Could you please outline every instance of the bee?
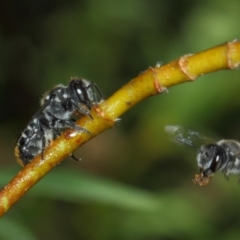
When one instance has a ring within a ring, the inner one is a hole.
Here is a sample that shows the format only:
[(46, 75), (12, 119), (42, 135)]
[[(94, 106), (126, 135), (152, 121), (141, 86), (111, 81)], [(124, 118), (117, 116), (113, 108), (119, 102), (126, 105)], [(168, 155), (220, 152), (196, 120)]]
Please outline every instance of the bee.
[(184, 128), (180, 126), (169, 125), (165, 127), (166, 132), (170, 133), (173, 137), (173, 140), (181, 144), (187, 145), (193, 148), (197, 151), (197, 162), (200, 172), (198, 175), (197, 173), (192, 181), (200, 186), (204, 186), (208, 184), (216, 172), (221, 171), (228, 178), (229, 174), (240, 174), (240, 142), (233, 140), (225, 140), (213, 141), (206, 137), (192, 130)]
[[(68, 128), (79, 131), (90, 133), (88, 130), (75, 124), (77, 118), (84, 116), (92, 117), (90, 113), (91, 108), (99, 103), (97, 96), (99, 95), (102, 101), (102, 94), (95, 83), (82, 79), (72, 78), (68, 86), (58, 85), (44, 95), (40, 102), (40, 109), (36, 112), (20, 134), (19, 135), (16, 140), (15, 154), (20, 165), (24, 166), (31, 162), (35, 157), (41, 153), (42, 160), (44, 157), (44, 151), (51, 141), (60, 135), (62, 131)], [(76, 160), (78, 160), (72, 153), (71, 157)]]

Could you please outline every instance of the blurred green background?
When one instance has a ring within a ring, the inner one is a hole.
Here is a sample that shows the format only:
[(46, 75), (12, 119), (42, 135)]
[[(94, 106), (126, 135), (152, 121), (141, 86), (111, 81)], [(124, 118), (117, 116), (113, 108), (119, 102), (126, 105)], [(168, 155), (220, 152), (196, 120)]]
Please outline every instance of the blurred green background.
[[(151, 240), (162, 239), (166, 240), (183, 239), (237, 239), (240, 234), (240, 187), (237, 176), (231, 176), (228, 182), (222, 174), (217, 174), (207, 187), (201, 188), (193, 184), (191, 180), (198, 171), (195, 158), (197, 154), (190, 149), (178, 146), (172, 142), (164, 131), (164, 126), (168, 124), (176, 124), (191, 128), (211, 137), (240, 139), (240, 101), (239, 97), (240, 83), (240, 71), (222, 71), (201, 77), (192, 83), (179, 85), (169, 89), (169, 93), (150, 98), (139, 104), (123, 116), (120, 124), (93, 139), (74, 153), (83, 159), (80, 163), (68, 159), (47, 175), (13, 207), (0, 221), (0, 239), (49, 240), (80, 239), (93, 240), (104, 239)], [(0, 133), (1, 166), (0, 183), (2, 188), (22, 168), (17, 165), (13, 151), (15, 146), (14, 139), (38, 108), (39, 100), (45, 91), (60, 83), (67, 84), (71, 76), (78, 76), (96, 82), (105, 98), (150, 66), (154, 66), (158, 61), (166, 63), (185, 54), (197, 52), (239, 37), (240, 1), (236, 0), (195, 0), (128, 1), (104, 0), (100, 1), (54, 0), (29, 1), (25, 0), (1, 0), (0, 5)]]

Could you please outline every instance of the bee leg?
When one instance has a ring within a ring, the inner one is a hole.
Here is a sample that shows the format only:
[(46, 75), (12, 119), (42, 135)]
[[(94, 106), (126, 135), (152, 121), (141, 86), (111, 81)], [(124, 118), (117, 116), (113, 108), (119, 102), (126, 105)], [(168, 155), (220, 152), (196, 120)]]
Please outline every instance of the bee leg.
[(50, 130), (49, 132), (50, 126), (46, 124), (46, 122), (42, 120), (38, 123), (39, 127), (39, 131), (40, 131), (42, 138), (41, 136), (42, 140), (42, 144), (41, 149), (42, 147), (41, 156), (42, 161), (44, 158), (44, 152), (47, 146), (49, 145), (50, 141), (53, 137), (53, 134)]
[(86, 105), (82, 104), (81, 105), (77, 104), (73, 101), (71, 101), (72, 104), (78, 113), (84, 115), (88, 116), (89, 118), (93, 120), (93, 118), (91, 114), (90, 115), (90, 111), (89, 109)]
[(81, 132), (85, 132), (89, 134), (90, 134), (92, 133), (85, 128), (81, 127), (77, 125), (76, 125), (74, 120), (70, 119), (71, 120), (64, 120), (58, 121), (58, 129), (70, 128), (75, 130), (76, 131)]
[(81, 161), (81, 158), (78, 158), (73, 155), (73, 154), (72, 152), (70, 156), (73, 160), (77, 161)]
[[(45, 135), (42, 139), (42, 148), (41, 155), (41, 159), (44, 160), (44, 151), (47, 146), (48, 140), (48, 138), (47, 140)], [(44, 132), (43, 130), (43, 134), (44, 136)]]
[[(224, 172), (224, 177), (225, 175), (226, 180), (229, 180), (229, 176), (227, 172)], [(239, 180), (240, 180), (240, 179), (239, 178)]]

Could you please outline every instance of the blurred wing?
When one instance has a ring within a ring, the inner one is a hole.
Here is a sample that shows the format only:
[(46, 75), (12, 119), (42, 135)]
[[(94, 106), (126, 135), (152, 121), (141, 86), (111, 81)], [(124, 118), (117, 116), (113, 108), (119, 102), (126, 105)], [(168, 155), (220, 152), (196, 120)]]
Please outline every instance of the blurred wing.
[(197, 132), (190, 129), (185, 128), (180, 126), (174, 125), (169, 125), (165, 126), (165, 131), (171, 135), (172, 136), (172, 140), (180, 144), (185, 145), (183, 144), (190, 146), (194, 148), (198, 151), (202, 145), (207, 143), (210, 140), (206, 137), (201, 135)]

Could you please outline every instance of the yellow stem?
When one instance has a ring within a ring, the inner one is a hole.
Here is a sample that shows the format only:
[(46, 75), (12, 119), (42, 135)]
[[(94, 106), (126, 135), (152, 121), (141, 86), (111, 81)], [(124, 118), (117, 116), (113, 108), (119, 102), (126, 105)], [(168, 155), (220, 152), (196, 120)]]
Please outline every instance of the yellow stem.
[(32, 162), (22, 169), (0, 192), (0, 217), (10, 209), (12, 205), (46, 174), (53, 168), (80, 146), (105, 130), (113, 127), (116, 120), (124, 113), (139, 102), (146, 98), (160, 93), (164, 91), (169, 87), (182, 83), (195, 80), (198, 77), (204, 74), (225, 69), (234, 69), (240, 66), (240, 42), (236, 41), (232, 41), (209, 49), (193, 55), (185, 55), (176, 60), (161, 66), (151, 67), (146, 70), (133, 79), (98, 106), (93, 108), (91, 112), (93, 120), (86, 117), (82, 118), (76, 123), (89, 130), (92, 134), (81, 132), (76, 133), (71, 130), (67, 130), (58, 138), (51, 143), (44, 153), (44, 158), (42, 161), (41, 156), (36, 157)]

